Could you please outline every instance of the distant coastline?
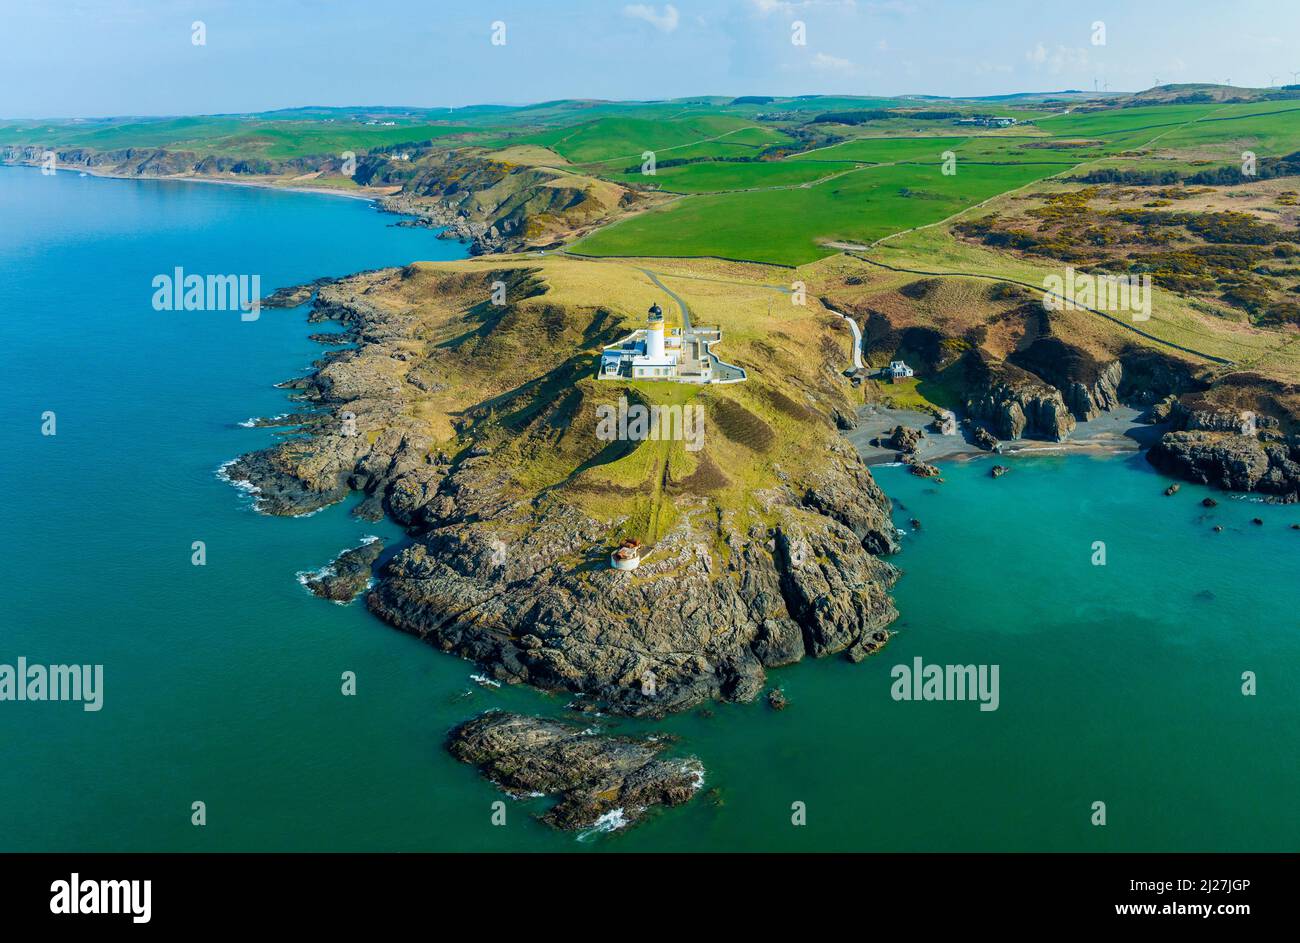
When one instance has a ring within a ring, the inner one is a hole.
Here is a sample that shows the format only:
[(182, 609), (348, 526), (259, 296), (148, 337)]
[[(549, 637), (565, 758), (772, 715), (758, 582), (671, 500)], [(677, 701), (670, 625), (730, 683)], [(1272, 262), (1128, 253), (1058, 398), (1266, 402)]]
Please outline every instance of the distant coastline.
[[(240, 180), (204, 175), (147, 175), (115, 173), (75, 164), (69, 164), (55, 169), (59, 172), (84, 174), (95, 177), (130, 180), (169, 181), (203, 183), (301, 193), (321, 194), (378, 203), (380, 199), (397, 192), (401, 188), (361, 188), (351, 191), (334, 188), (284, 185), (269, 179)], [(0, 166), (39, 168), (40, 164), (24, 161), (0, 160)]]

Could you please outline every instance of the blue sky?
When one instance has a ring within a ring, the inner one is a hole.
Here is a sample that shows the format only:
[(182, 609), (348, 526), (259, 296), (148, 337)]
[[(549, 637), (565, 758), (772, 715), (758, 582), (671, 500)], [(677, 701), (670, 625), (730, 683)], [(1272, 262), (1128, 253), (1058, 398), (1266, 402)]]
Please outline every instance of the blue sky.
[[(276, 0), (0, 0), (0, 117), (39, 117), (242, 112), (309, 104), (446, 106), (479, 103), (521, 103), (569, 97), (644, 99), (706, 94), (906, 94), (967, 95), (1086, 88), (1104, 82), (1113, 90), (1137, 90), (1161, 82), (1225, 81), (1252, 86), (1291, 82), (1300, 65), (1300, 4), (1287, 0), (1140, 0), (802, 0), (686, 0), (634, 3), (588, 0)], [(197, 20), (206, 26), (206, 46), (193, 45), (190, 26)], [(505, 45), (491, 44), (493, 21), (506, 23)], [(794, 22), (806, 24), (806, 46), (791, 43)], [(1096, 21), (1105, 23), (1105, 45), (1093, 43)]]

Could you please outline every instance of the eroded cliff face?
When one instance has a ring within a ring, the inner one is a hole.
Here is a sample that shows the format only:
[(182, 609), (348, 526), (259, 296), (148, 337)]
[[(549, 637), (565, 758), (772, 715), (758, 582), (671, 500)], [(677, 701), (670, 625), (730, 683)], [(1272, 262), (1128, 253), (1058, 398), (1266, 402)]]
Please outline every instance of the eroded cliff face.
[[(479, 148), (431, 147), (425, 142), (374, 150), (358, 156), (349, 172), (341, 155), (327, 154), (281, 159), (256, 157), (236, 158), (183, 150), (148, 148), (101, 150), (82, 148), (54, 148), (56, 166), (127, 177), (191, 176), (209, 178), (238, 178), (309, 187), (317, 177), (344, 182), (344, 173), (358, 186), (386, 195), (380, 202), (387, 211), (414, 217), (414, 224), (445, 228), (445, 236), (469, 242), (474, 254), (514, 251), (526, 248), (547, 247), (585, 232), (624, 213), (662, 201), (665, 197), (637, 192), (620, 185), (563, 168), (564, 160), (555, 154), (556, 167), (516, 164)], [(0, 162), (42, 164), (47, 148), (43, 146), (9, 146), (0, 147)]]
[[(779, 521), (772, 529), (717, 530), (704, 503), (682, 499), (687, 509), (633, 576), (608, 567), (607, 522), (597, 521), (564, 502), (537, 509), (516, 502), (495, 513), (481, 501), (484, 477), (466, 470), (473, 482), (458, 481), (442, 495), (457, 495), (444, 510), (451, 513), (393, 560), (367, 601), (379, 617), (442, 648), (483, 664), (496, 679), (585, 694), (616, 712), (648, 716), (686, 709), (711, 699), (752, 701), (761, 691), (767, 668), (846, 651), (856, 660), (884, 645), (896, 612), (886, 592), (897, 575), (893, 567), (869, 553), (849, 527), (799, 506), (789, 494), (763, 494)], [(876, 540), (887, 540), (885, 508), (856, 498), (845, 510), (876, 519)]]
[(1052, 441), (1063, 441), (1075, 429), (1076, 421), (1060, 391), (1036, 375), (1009, 362), (996, 362), (977, 351), (971, 351), (964, 360), (965, 406), (970, 415), (989, 423), (995, 435), (1002, 439), (1017, 440), (1027, 435)]
[(1173, 476), (1227, 490), (1259, 493), (1276, 496), (1290, 504), (1300, 500), (1300, 436), (1291, 436), (1272, 441), (1254, 436), (1205, 430), (1199, 431), (1176, 431), (1165, 434), (1148, 452), (1149, 461), (1162, 471)]
[[(593, 435), (597, 405), (626, 392), (592, 380), (593, 352), (627, 327), (611, 311), (549, 302), (552, 273), (519, 267), (492, 271), (382, 272), (320, 286), (312, 316), (346, 323), (357, 347), (325, 354), (314, 373), (289, 385), (318, 411), (292, 439), (240, 458), (225, 473), (253, 489), (261, 511), (297, 515), (337, 502), (355, 489), (367, 493), (360, 514), (387, 513), (410, 530), (410, 541), (380, 573), (366, 603), (380, 618), (443, 649), (474, 660), (496, 679), (578, 694), (615, 712), (656, 716), (714, 699), (751, 700), (761, 692), (767, 668), (838, 653), (859, 660), (885, 644), (896, 612), (887, 592), (898, 572), (882, 557), (898, 548), (888, 500), (834, 425), (833, 412), (850, 410), (839, 367), (798, 346), (778, 351), (763, 341), (769, 358), (800, 364), (806, 375), (754, 372), (742, 387), (698, 392), (709, 434), (702, 451), (689, 458), (651, 443), (602, 442)], [(652, 535), (639, 568), (629, 573), (608, 566), (618, 536), (645, 531), (644, 516), (671, 523)], [(500, 279), (517, 300), (500, 312), (477, 301)], [(784, 441), (777, 429), (799, 428), (798, 441)], [(835, 330), (808, 320), (811, 336)], [(740, 341), (728, 353), (745, 360)]]
[(1204, 388), (1184, 393), (1169, 404), (1168, 417), (1171, 427), (1147, 454), (1152, 464), (1168, 474), (1227, 490), (1262, 493), (1286, 502), (1300, 501), (1300, 387), (1247, 371), (1230, 374)]
[[(430, 152), (404, 173), (402, 192), (384, 200), (385, 207), (396, 212), (414, 215), (435, 226), (447, 227), (449, 235), (471, 241), (474, 254), (551, 246), (654, 199), (610, 182), (555, 168), (517, 164), (473, 149)], [(363, 167), (358, 180), (370, 182)]]
[[(79, 168), (121, 176), (140, 176), (144, 177), (190, 175), (208, 176), (225, 175), (272, 175), (327, 170), (338, 165), (337, 159), (300, 158), (281, 160), (254, 158), (237, 158), (203, 155), (194, 152), (153, 148), (130, 148), (107, 150), (80, 148), (54, 148), (56, 167)], [(0, 161), (33, 164), (41, 163), (48, 148), (41, 146), (0, 146)]]
[(1119, 390), (1123, 376), (1122, 362), (1117, 359), (1103, 361), (1055, 336), (1042, 336), (1009, 358), (1012, 362), (1030, 371), (1060, 391), (1063, 402), (1077, 421), (1091, 420), (1121, 404)]

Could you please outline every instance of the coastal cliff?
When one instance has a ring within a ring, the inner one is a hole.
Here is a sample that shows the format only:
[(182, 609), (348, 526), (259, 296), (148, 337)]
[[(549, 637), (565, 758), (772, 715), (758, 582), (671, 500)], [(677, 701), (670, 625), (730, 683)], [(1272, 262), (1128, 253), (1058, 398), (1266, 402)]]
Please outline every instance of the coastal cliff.
[[(411, 218), (401, 224), (442, 228), (444, 237), (469, 242), (473, 255), (550, 247), (583, 234), (623, 214), (662, 202), (664, 197), (638, 191), (567, 168), (559, 155), (549, 154), (555, 166), (512, 161), (510, 151), (494, 152), (480, 148), (436, 149), (424, 141), (398, 149), (378, 148), (354, 158), (353, 168), (337, 153), (279, 159), (214, 155), (185, 149), (138, 147), (101, 150), (90, 148), (53, 148), (56, 167), (122, 177), (177, 177), (286, 186), (313, 186), (377, 197), (383, 210)], [(45, 160), (46, 146), (0, 146), (0, 162), (39, 165)]]
[(358, 183), (402, 182), (401, 192), (385, 199), (382, 204), (390, 211), (416, 217), (428, 225), (447, 229), (445, 235), (470, 242), (472, 254), (515, 251), (532, 247), (550, 247), (588, 231), (618, 215), (655, 201), (652, 197), (604, 180), (554, 167), (516, 163), (509, 159), (509, 152), (494, 154), (476, 150), (433, 151), (423, 156), (398, 179), (370, 175), (371, 167), (363, 166), (358, 175)]
[(1203, 389), (1184, 393), (1170, 402), (1167, 410), (1170, 428), (1148, 452), (1148, 461), (1167, 474), (1227, 490), (1260, 493), (1290, 504), (1300, 500), (1300, 385), (1284, 383), (1250, 372), (1233, 373)]

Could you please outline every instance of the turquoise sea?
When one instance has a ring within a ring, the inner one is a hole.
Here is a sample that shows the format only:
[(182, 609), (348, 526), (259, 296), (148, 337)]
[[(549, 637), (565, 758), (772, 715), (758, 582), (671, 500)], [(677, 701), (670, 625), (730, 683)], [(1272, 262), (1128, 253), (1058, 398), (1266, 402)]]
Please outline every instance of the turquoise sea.
[[(1300, 530), (1300, 510), (1221, 496), (1218, 508), (1201, 508), (1206, 490), (1186, 484), (1175, 498), (1140, 457), (1023, 457), (995, 482), (984, 460), (945, 463), (943, 485), (880, 467), (879, 482), (923, 528), (904, 537), (897, 636), (883, 653), (858, 665), (831, 658), (773, 672), (792, 706), (728, 705), (655, 723), (605, 720), (620, 731), (666, 730), (704, 761), (710, 794), (625, 831), (581, 837), (551, 831), (530, 819), (543, 800), (511, 803), (506, 827), (490, 825), (490, 806), (501, 794), (440, 748), (448, 727), (491, 706), (562, 715), (566, 698), (473, 683), (474, 667), (384, 626), (358, 604), (342, 607), (310, 597), (295, 579), (371, 533), (398, 539), (394, 525), (358, 522), (344, 504), (303, 519), (264, 518), (215, 473), (223, 462), (275, 436), (237, 423), (291, 408), (275, 382), (303, 373), (323, 349), (309, 340), (304, 310), (266, 311), (253, 323), (233, 313), (154, 312), (150, 279), (179, 265), (194, 273), (261, 273), (264, 291), (313, 277), (464, 253), (426, 230), (400, 228), (360, 200), (192, 183), (109, 180), (0, 167), (0, 293), (8, 399), (0, 416), (4, 496), (0, 558), (10, 600), (0, 621), (0, 662), (103, 664), (104, 709), (90, 714), (75, 704), (0, 702), (0, 850), (1292, 850), (1300, 844)], [(999, 665), (1000, 709), (986, 713), (973, 702), (895, 702), (890, 696), (892, 666), (925, 663)], [(340, 696), (342, 672), (357, 672), (358, 696)], [(191, 566), (192, 541), (206, 542), (207, 566)], [(190, 825), (192, 802), (207, 804), (207, 826)], [(43, 412), (57, 413), (57, 436), (40, 435)], [(1257, 673), (1258, 694), (1242, 695), (1242, 672)], [(793, 802), (806, 803), (807, 825), (791, 825)], [(1089, 824), (1096, 801), (1106, 802), (1107, 825)], [(1095, 541), (1106, 543), (1106, 565), (1093, 565)]]

